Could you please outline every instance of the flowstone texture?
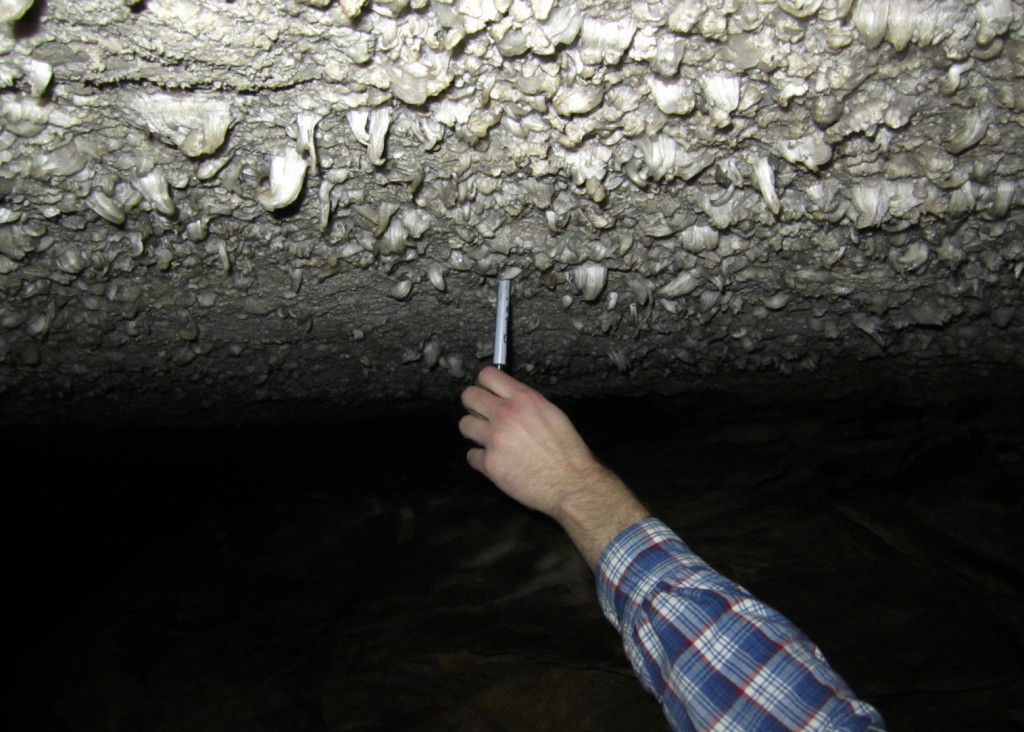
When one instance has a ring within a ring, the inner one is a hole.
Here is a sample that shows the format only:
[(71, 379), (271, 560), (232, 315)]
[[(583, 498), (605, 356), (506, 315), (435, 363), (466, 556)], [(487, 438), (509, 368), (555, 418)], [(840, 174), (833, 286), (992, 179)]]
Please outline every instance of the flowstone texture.
[(905, 368), (912, 374), (952, 365), (1019, 369), (1024, 363), (1022, 207), (1023, 4), (1017, 0), (684, 0), (673, 2), (258, 0), (198, 3), (179, 0), (2, 0), (0, 10), (0, 384), (7, 420), (27, 419), (55, 403), (91, 410), (160, 410), (185, 414), (244, 404), (354, 403), (396, 397), (449, 399), (489, 356), (495, 280), (514, 277), (514, 357), (521, 374), (568, 393), (678, 386), (765, 373), (813, 375)]

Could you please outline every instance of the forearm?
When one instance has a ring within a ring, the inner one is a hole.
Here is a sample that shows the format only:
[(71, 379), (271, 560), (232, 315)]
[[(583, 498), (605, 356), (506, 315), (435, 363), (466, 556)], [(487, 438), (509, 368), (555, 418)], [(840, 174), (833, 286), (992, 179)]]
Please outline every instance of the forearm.
[(611, 541), (624, 530), (635, 523), (651, 515), (647, 510), (616, 475), (599, 464), (595, 464), (590, 477), (577, 489), (567, 494), (558, 509), (552, 515), (565, 531), (592, 570), (596, 569), (601, 554)]

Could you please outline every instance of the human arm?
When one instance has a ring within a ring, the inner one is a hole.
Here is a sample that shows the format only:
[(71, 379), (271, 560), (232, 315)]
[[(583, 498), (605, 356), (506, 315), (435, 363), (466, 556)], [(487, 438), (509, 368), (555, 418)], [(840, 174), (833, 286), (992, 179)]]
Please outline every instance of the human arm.
[(596, 574), (602, 610), (622, 636), (626, 653), (645, 689), (658, 697), (674, 730), (819, 730), (853, 732), (885, 729), (876, 709), (857, 699), (814, 644), (787, 619), (708, 566), (660, 521), (653, 519), (620, 479), (595, 459), (564, 413), (534, 390), (490, 366), (480, 373), (477, 384), (463, 391), (463, 403), (470, 413), (460, 420), (461, 434), (479, 444), (466, 455), (469, 463), (515, 500), (546, 513), (561, 524)]
[(821, 730), (831, 732), (864, 732), (885, 730), (882, 718), (874, 708), (856, 697), (840, 676), (832, 669), (817, 646), (785, 617), (707, 565), (677, 535), (657, 519), (647, 519), (629, 527), (611, 541), (600, 558), (597, 571), (598, 596), (604, 613), (622, 635), (625, 651), (644, 688), (658, 698), (674, 730)]
[(561, 525), (591, 568), (595, 569), (600, 555), (609, 542), (625, 528), (650, 515), (617, 476), (598, 462), (564, 413), (535, 390), (493, 367), (487, 367), (479, 373), (476, 385), (463, 390), (462, 401), (469, 413), (459, 423), (461, 434), (479, 445), (468, 451), (468, 463), (487, 477), (504, 492), (522, 504), (545, 513)]

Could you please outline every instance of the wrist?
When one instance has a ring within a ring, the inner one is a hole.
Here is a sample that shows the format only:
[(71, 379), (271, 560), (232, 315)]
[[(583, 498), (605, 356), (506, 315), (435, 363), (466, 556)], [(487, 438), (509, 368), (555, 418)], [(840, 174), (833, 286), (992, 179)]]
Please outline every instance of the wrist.
[(598, 465), (592, 473), (584, 478), (576, 489), (566, 493), (553, 516), (571, 538), (590, 567), (594, 569), (605, 547), (621, 532), (638, 521), (651, 516), (647, 510), (620, 479), (608, 469)]

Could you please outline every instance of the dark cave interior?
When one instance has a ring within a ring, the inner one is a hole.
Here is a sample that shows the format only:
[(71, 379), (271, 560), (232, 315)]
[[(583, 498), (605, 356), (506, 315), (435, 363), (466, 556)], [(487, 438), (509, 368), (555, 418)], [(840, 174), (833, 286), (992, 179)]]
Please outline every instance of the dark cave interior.
[[(333, 419), (179, 425), (77, 421), (71, 416), (5, 427), (8, 599), (15, 618), (7, 635), (9, 729), (28, 730), (378, 730), (667, 729), (657, 704), (636, 684), (616, 634), (599, 613), (590, 572), (554, 523), (515, 504), (467, 467), (456, 423), (461, 412), (454, 389), (451, 402), (368, 408)], [(804, 393), (796, 380), (784, 388), (683, 395), (560, 399), (597, 455), (711, 564), (781, 610), (813, 638), (858, 693), (879, 707), (892, 729), (1006, 730), (1024, 728), (1024, 553), (1022, 393), (1004, 373), (908, 389), (904, 382)]]

